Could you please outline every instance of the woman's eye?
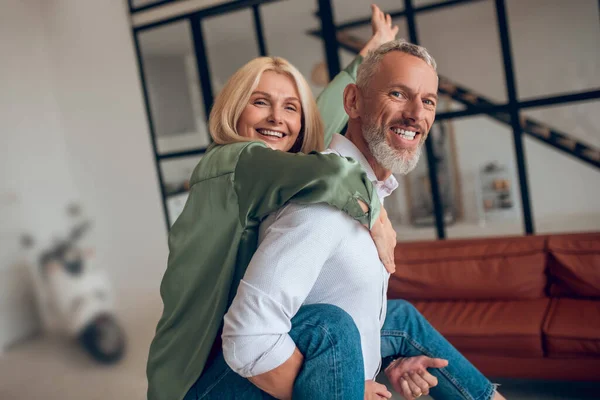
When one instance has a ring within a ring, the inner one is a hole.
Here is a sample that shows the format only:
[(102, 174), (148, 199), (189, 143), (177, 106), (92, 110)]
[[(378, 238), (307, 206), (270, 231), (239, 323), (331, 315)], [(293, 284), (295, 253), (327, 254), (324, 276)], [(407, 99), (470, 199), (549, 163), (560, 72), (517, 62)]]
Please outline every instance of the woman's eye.
[(286, 106), (285, 108), (288, 110), (296, 112), (297, 110), (295, 106)]
[(254, 103), (256, 105), (267, 105), (267, 103), (263, 100), (255, 100)]

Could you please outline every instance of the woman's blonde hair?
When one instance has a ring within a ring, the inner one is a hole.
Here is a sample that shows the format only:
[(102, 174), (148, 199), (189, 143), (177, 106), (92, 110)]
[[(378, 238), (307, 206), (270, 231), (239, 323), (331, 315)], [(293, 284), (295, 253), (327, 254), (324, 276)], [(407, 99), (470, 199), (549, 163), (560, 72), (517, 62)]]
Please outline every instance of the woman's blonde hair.
[(209, 129), (214, 142), (218, 144), (225, 144), (255, 140), (239, 135), (236, 128), (239, 118), (247, 105), (253, 91), (258, 85), (262, 75), (266, 71), (272, 71), (287, 75), (294, 81), (299, 94), (302, 108), (302, 120), (301, 129), (297, 140), (290, 152), (300, 152), (322, 151), (324, 147), (323, 140), (324, 130), (318, 109), (310, 88), (308, 84), (300, 72), (286, 60), (278, 57), (260, 57), (250, 61), (242, 67), (230, 78), (216, 98), (209, 119)]

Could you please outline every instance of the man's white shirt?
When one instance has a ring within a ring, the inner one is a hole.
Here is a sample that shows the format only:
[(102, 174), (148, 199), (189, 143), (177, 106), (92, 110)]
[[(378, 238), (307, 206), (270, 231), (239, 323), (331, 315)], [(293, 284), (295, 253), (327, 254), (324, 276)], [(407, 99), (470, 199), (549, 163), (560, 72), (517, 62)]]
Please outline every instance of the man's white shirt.
[[(374, 379), (379, 371), (380, 361), (380, 331), (386, 316), (386, 297), (389, 275), (381, 262), (368, 230), (349, 216), (330, 206), (323, 204), (301, 205), (289, 204), (266, 218), (261, 224), (259, 234), (259, 246), (239, 286), (237, 294), (224, 318), (223, 341), (224, 358), (230, 367), (243, 377), (255, 376), (273, 369), (284, 363), (293, 353), (295, 345), (288, 333), (291, 329), (291, 320), (302, 305), (315, 304), (333, 304), (345, 310), (353, 319), (360, 333), (365, 369), (365, 379)], [(347, 138), (335, 134), (328, 151), (346, 157), (351, 157), (361, 164), (368, 177), (374, 184), (381, 201), (395, 190), (399, 184), (393, 176), (380, 183), (363, 155)]]

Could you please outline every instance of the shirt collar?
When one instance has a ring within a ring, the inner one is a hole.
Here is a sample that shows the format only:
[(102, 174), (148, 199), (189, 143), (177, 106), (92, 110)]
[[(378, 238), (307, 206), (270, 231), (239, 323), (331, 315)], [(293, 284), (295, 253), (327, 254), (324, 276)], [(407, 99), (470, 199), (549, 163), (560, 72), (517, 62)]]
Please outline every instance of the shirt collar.
[(328, 149), (344, 157), (350, 157), (357, 161), (362, 167), (366, 173), (368, 178), (375, 186), (379, 196), (382, 199), (390, 195), (400, 185), (393, 174), (384, 181), (377, 180), (374, 171), (361, 151), (348, 139), (342, 135), (338, 134), (334, 134)]

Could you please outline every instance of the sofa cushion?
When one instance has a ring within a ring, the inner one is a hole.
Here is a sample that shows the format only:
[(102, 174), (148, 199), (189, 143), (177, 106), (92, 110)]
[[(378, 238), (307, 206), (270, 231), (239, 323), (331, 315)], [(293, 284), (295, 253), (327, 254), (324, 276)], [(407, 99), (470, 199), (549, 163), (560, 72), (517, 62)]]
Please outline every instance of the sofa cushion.
[(550, 302), (548, 298), (534, 300), (517, 301), (413, 301), (414, 305), (437, 330), (461, 352), (503, 356), (528, 357), (543, 357), (541, 331), (544, 318)]
[(592, 300), (561, 298), (554, 298), (543, 328), (544, 338), (548, 356), (558, 358), (583, 357), (600, 357), (600, 302)]
[(406, 243), (399, 243), (395, 250), (396, 264), (396, 272), (390, 277), (389, 292), (390, 297), (414, 300), (510, 300), (537, 299), (545, 296), (544, 290), (547, 282), (545, 273), (546, 263), (545, 245), (547, 237), (515, 237), (488, 239), (435, 241)]
[(550, 290), (551, 295), (555, 296), (600, 298), (600, 233), (588, 233), (584, 234), (564, 235), (551, 236), (548, 242), (549, 260), (549, 272), (552, 284)]

